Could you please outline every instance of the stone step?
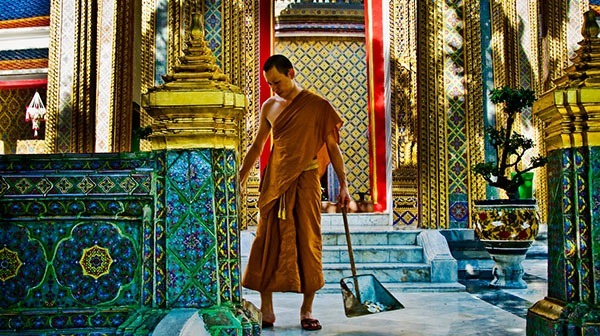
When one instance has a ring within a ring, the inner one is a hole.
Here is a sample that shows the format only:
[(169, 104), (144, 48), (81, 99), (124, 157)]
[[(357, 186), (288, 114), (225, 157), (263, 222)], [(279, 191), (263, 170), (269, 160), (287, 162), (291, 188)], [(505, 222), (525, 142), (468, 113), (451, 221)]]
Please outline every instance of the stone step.
[[(378, 228), (371, 230), (365, 230), (364, 228), (354, 231), (350, 230), (350, 236), (353, 247), (356, 245), (416, 245), (416, 239), (420, 231), (414, 230), (393, 230), (388, 227), (383, 228)], [(323, 238), (323, 245), (341, 245), (346, 246), (347, 244), (346, 236), (344, 230), (323, 230), (322, 234)]]
[[(383, 227), (387, 227), (387, 229), (391, 229), (392, 221), (390, 214), (386, 213), (348, 213), (347, 218), (351, 233), (354, 228), (364, 228)], [(344, 225), (342, 213), (321, 213), (321, 224), (324, 231), (331, 229), (339, 229), (344, 230)]]
[[(381, 282), (393, 283), (398, 282), (430, 282), (430, 266), (425, 263), (356, 263), (356, 274), (372, 274)], [(347, 263), (323, 263), (323, 270), (325, 283), (338, 283), (341, 279), (352, 275), (351, 266)]]
[[(407, 263), (423, 263), (423, 247), (415, 245), (399, 245), (395, 246), (373, 245), (353, 245), (353, 254), (355, 263), (382, 263), (386, 262)], [(349, 252), (347, 246), (343, 245), (323, 245), (323, 262), (328, 263), (349, 263)]]

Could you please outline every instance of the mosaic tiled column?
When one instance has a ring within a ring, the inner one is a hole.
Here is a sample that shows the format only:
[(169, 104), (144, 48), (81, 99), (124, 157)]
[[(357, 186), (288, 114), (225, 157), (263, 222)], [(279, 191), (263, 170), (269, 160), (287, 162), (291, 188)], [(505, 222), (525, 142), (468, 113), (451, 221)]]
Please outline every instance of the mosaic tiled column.
[(241, 296), (240, 269), (240, 231), (238, 219), (237, 174), (239, 127), (246, 101), (240, 89), (230, 84), (215, 63), (215, 59), (203, 38), (201, 16), (196, 14), (188, 40), (188, 46), (179, 66), (174, 66), (174, 72), (166, 76), (164, 85), (150, 90), (142, 99), (143, 105), (154, 120), (151, 138), (153, 150), (165, 153), (164, 209), (158, 213), (158, 221), (164, 222), (164, 232), (156, 233), (166, 239), (166, 308), (197, 308), (207, 330), (213, 335), (251, 335), (260, 332), (260, 325), (245, 313)]
[(541, 97), (534, 106), (534, 112), (546, 123), (545, 134), (548, 153), (549, 216), (548, 223), (548, 295), (529, 309), (527, 317), (527, 335), (600, 335), (600, 98), (600, 57), (600, 39), (596, 36), (599, 30), (593, 14), (585, 21), (583, 32), (584, 38), (574, 60), (574, 66), (569, 68), (565, 76), (555, 81), (557, 88)]

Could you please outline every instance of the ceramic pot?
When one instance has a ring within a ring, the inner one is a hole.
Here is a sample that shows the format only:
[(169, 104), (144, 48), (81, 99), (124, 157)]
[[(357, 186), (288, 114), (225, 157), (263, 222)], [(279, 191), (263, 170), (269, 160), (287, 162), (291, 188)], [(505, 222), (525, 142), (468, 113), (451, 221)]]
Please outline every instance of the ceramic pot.
[(475, 233), (490, 254), (495, 263), (492, 272), (494, 279), (490, 282), (491, 286), (503, 288), (527, 288), (527, 283), (522, 279), (524, 272), (521, 262), (525, 259), (525, 255), (538, 233), (539, 227), (539, 214), (536, 200), (520, 200), (493, 200), (475, 201), (472, 217)]

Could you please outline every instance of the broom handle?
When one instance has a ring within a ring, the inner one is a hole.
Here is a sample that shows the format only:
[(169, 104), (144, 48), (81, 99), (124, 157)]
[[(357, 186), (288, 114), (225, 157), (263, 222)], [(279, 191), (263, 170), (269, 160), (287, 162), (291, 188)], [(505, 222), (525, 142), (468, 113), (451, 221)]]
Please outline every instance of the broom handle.
[(348, 222), (347, 215), (347, 208), (343, 206), (342, 211), (343, 219), (345, 231), (346, 240), (348, 248), (350, 264), (351, 264), (351, 268), (356, 294), (358, 301), (362, 304), (360, 296), (360, 292), (356, 275), (356, 269), (355, 265), (353, 252), (350, 235)]

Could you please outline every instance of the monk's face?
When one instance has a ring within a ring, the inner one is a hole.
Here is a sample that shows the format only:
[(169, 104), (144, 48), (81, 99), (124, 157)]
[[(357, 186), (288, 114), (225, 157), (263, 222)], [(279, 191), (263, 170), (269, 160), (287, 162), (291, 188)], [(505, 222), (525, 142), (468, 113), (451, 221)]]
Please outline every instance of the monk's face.
[(274, 67), (264, 72), (265, 79), (271, 88), (274, 93), (281, 97), (285, 99), (292, 94), (295, 88), (295, 85), (293, 80), (294, 76), (294, 69), (289, 69), (287, 74), (281, 74), (278, 70)]

